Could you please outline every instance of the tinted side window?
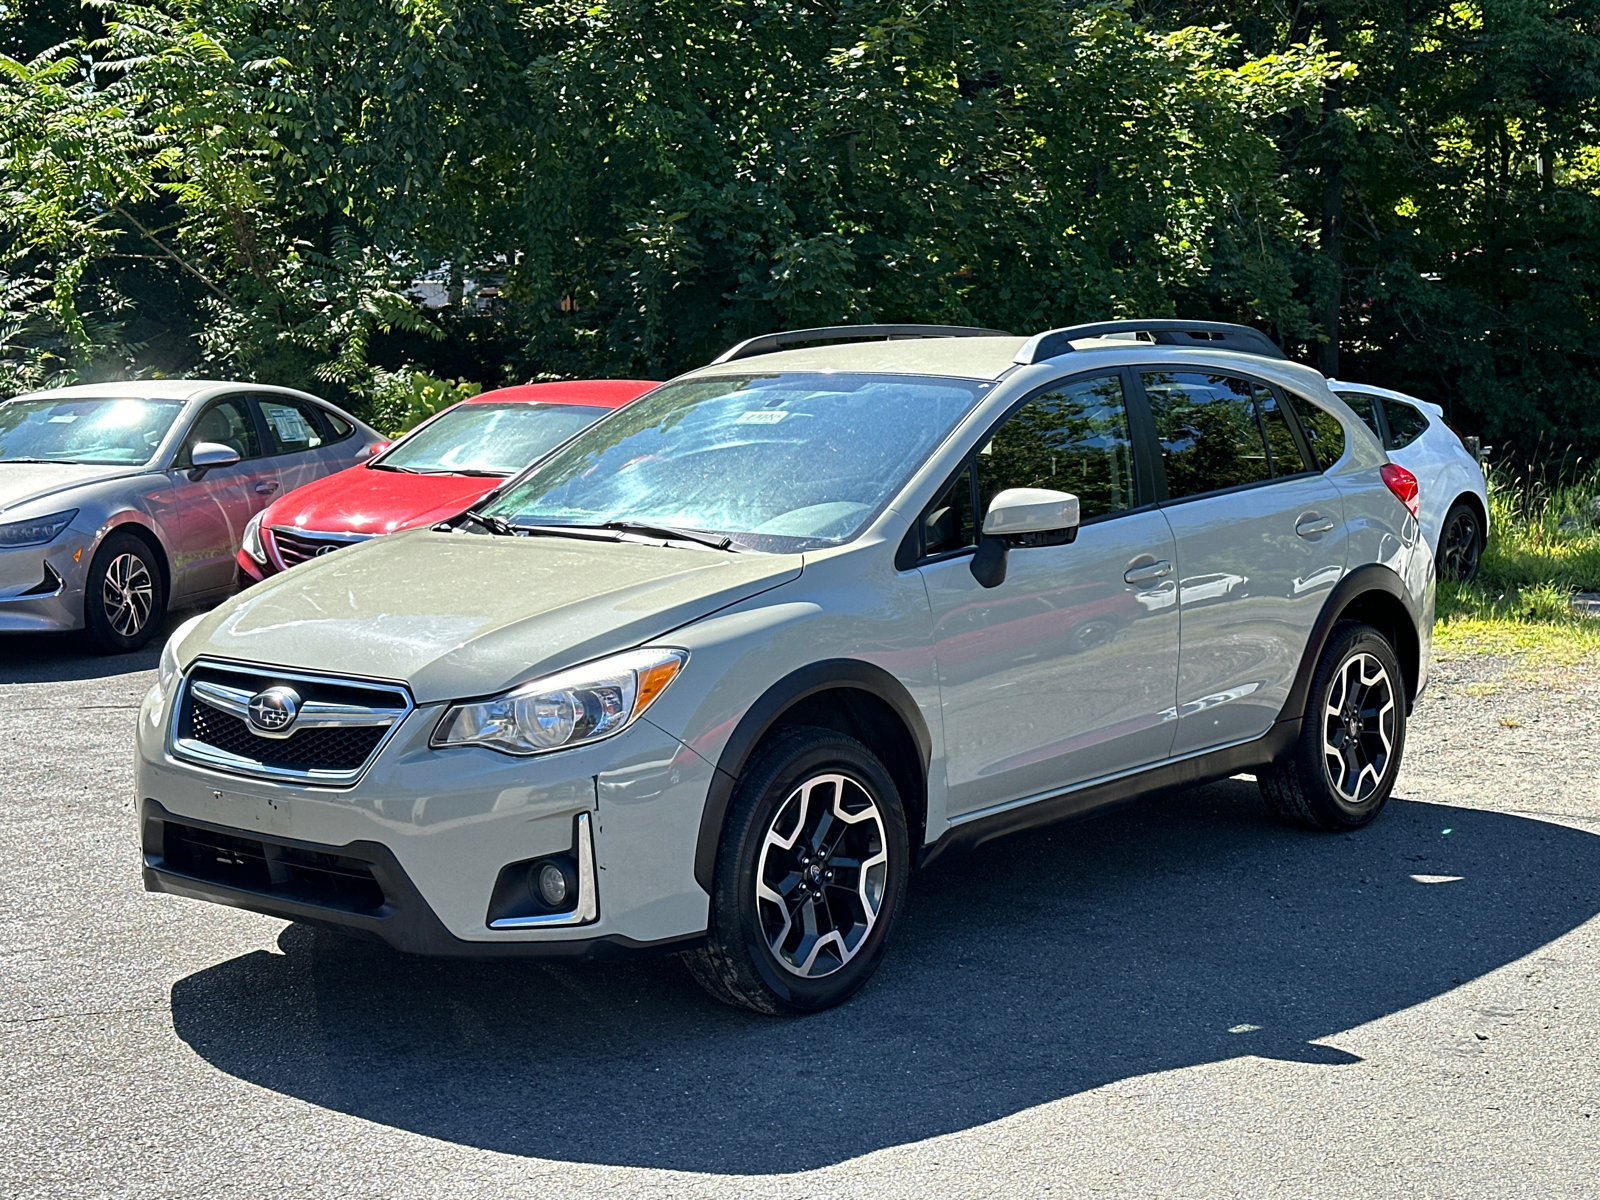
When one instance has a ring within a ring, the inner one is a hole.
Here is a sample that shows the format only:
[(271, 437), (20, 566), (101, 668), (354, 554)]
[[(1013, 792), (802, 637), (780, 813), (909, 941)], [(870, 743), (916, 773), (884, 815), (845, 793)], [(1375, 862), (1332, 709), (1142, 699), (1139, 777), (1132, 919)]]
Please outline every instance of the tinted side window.
[(1246, 380), (1194, 372), (1145, 372), (1142, 376), (1163, 453), (1169, 496), (1175, 499), (1258, 482), (1271, 478), (1267, 449), (1253, 406), (1253, 385)]
[(1277, 397), (1269, 390), (1257, 385), (1255, 398), (1265, 431), (1271, 457), (1272, 472), (1275, 477), (1303, 473), (1309, 469), (1285, 414), (1280, 407)]
[(944, 492), (926, 509), (922, 524), (922, 555), (929, 556), (946, 553), (975, 545), (975, 527), (973, 518), (971, 465), (964, 468)]
[(354, 430), (354, 426), (334, 413), (324, 411), (323, 416), (332, 432), (332, 441), (338, 441), (350, 435)]
[(321, 446), (324, 441), (315, 412), (303, 403), (276, 397), (258, 397), (257, 401), (275, 445), (273, 453), (286, 453), (309, 450)]
[(1390, 434), (1386, 449), (1391, 450), (1400, 449), (1408, 445), (1424, 432), (1428, 426), (1427, 417), (1413, 405), (1387, 398), (1383, 403)]
[(1379, 427), (1373, 397), (1364, 393), (1350, 392), (1338, 392), (1339, 397), (1347, 403), (1370, 429), (1381, 438), (1382, 433)]
[(1120, 377), (1112, 376), (1070, 383), (1030, 400), (1004, 422), (974, 459), (979, 491), (979, 513), (985, 513), (997, 492), (1012, 488), (1046, 488), (1078, 495), (1081, 518), (1085, 520), (1131, 508), (1136, 504), (1133, 462), (1124, 397)]
[(1289, 401), (1311, 446), (1313, 453), (1322, 469), (1331, 466), (1344, 454), (1346, 440), (1343, 426), (1337, 417), (1298, 395), (1289, 392)]
[(195, 446), (202, 442), (224, 445), (234, 450), (244, 459), (260, 457), (261, 449), (255, 426), (244, 402), (238, 399), (226, 399), (214, 403), (199, 417), (186, 440), (182, 459), (186, 464)]

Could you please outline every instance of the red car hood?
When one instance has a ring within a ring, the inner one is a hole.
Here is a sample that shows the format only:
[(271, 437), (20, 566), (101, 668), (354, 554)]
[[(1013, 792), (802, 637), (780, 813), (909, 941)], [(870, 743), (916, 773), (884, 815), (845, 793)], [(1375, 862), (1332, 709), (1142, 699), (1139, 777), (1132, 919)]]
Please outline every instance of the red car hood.
[(311, 531), (381, 534), (428, 524), (453, 516), (471, 505), (502, 482), (499, 478), (451, 475), (423, 475), (373, 469), (363, 463), (294, 490), (268, 506), (262, 525), (296, 527)]

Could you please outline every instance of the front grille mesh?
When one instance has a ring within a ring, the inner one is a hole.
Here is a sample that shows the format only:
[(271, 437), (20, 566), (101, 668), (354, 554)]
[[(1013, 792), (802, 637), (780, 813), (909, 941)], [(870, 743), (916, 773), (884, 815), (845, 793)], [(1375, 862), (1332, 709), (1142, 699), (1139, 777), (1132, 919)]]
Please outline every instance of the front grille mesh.
[(246, 722), (195, 699), (190, 705), (186, 730), (181, 730), (180, 734), (234, 755), (272, 767), (302, 770), (355, 771), (362, 766), (387, 731), (387, 727), (377, 726), (301, 730), (284, 739), (262, 738), (251, 732)]
[(201, 829), (170, 821), (164, 824), (162, 857), (166, 867), (180, 873), (241, 890), (269, 894), (357, 913), (378, 915), (386, 900), (368, 862), (348, 856), (269, 843), (243, 836)]
[(296, 565), (325, 552), (355, 544), (348, 540), (323, 538), (273, 527), (271, 533), (277, 547), (279, 556), (286, 567)]

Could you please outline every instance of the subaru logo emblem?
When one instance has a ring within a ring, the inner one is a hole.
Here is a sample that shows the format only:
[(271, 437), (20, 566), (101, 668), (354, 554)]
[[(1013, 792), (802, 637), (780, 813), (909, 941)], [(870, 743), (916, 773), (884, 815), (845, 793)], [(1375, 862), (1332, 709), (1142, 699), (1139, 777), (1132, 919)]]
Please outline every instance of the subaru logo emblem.
[(291, 688), (283, 686), (273, 686), (253, 696), (248, 703), (249, 724), (257, 730), (268, 733), (280, 733), (288, 729), (298, 717), (301, 700), (300, 696)]

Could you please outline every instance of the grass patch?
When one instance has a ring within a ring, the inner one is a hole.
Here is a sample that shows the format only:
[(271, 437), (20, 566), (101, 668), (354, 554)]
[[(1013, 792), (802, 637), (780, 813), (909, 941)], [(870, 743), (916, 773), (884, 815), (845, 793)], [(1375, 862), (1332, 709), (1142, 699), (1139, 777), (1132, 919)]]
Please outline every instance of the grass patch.
[(1476, 579), (1466, 586), (1440, 582), (1433, 647), (1441, 657), (1475, 654), (1514, 654), (1562, 664), (1600, 657), (1600, 620), (1575, 613), (1568, 602), (1575, 591), (1600, 591), (1600, 471), (1593, 469), (1568, 482), (1552, 485), (1538, 479), (1519, 478), (1502, 469), (1491, 469), (1488, 478), (1492, 533)]

